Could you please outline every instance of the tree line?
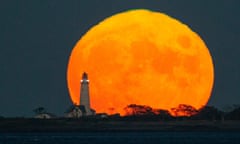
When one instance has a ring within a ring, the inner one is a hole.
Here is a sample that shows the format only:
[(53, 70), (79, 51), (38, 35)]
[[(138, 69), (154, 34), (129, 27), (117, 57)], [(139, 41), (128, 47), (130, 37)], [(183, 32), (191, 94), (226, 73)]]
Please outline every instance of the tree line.
[[(169, 110), (159, 109), (155, 109), (149, 106), (144, 105), (130, 104), (124, 108), (125, 112), (125, 116), (120, 116), (119, 114), (109, 115), (108, 118), (111, 119), (111, 118), (116, 119), (127, 120), (131, 119), (138, 120), (178, 120), (184, 119), (197, 120), (210, 120), (214, 121), (221, 120), (221, 121), (228, 120), (240, 120), (240, 105), (234, 105), (230, 106), (224, 111), (217, 108), (213, 106), (205, 106), (199, 109), (197, 109), (190, 105), (182, 104), (181, 104), (177, 107), (173, 108)], [(39, 107), (33, 110), (36, 116), (37, 115), (46, 113), (51, 114), (43, 107)], [(1, 119), (5, 118), (2, 116), (0, 116), (0, 120)], [(69, 108), (66, 112), (66, 113), (69, 112)]]
[(128, 118), (138, 118), (155, 119), (170, 120), (181, 119), (202, 120), (223, 120), (221, 121), (228, 120), (240, 120), (240, 106), (236, 105), (232, 106), (232, 110), (224, 111), (220, 110), (213, 106), (205, 106), (201, 108), (198, 110), (192, 106), (184, 104), (181, 104), (177, 107), (170, 110), (158, 109), (154, 109), (149, 106), (144, 105), (140, 105), (133, 104), (129, 105), (125, 108), (127, 119)]

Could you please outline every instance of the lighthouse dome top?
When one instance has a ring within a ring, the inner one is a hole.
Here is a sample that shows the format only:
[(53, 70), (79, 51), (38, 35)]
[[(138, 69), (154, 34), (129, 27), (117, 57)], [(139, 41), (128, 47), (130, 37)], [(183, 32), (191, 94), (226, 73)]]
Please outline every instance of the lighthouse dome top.
[(81, 83), (82, 82), (89, 82), (87, 73), (85, 72), (83, 72), (82, 77)]

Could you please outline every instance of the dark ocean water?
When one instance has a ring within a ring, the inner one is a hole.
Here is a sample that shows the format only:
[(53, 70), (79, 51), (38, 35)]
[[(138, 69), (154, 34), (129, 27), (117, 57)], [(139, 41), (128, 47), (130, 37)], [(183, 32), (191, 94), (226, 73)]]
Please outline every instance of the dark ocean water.
[(90, 132), (86, 133), (0, 133), (0, 144), (104, 144), (102, 143), (119, 144), (149, 144), (153, 143), (154, 144), (240, 144), (240, 132), (111, 132)]

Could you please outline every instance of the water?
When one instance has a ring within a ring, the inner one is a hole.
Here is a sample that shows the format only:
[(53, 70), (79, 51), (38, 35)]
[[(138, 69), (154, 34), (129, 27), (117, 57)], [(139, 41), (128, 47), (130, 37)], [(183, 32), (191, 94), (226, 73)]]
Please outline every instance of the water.
[(114, 133), (108, 132), (90, 132), (88, 133), (0, 133), (0, 144), (100, 144), (104, 143), (119, 144), (149, 144), (147, 143), (154, 144), (195, 144), (240, 144), (240, 132), (112, 132)]

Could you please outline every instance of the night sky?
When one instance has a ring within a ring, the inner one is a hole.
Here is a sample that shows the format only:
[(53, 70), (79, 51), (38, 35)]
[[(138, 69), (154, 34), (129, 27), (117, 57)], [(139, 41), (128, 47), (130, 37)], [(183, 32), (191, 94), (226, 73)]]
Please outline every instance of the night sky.
[(213, 91), (208, 105), (215, 106), (219, 108), (223, 108), (235, 104), (240, 104), (240, 59), (240, 48), (239, 44), (240, 40), (240, 0), (143, 0), (71, 0), (67, 1), (55, 0), (2, 0), (0, 3), (0, 101), (0, 116), (11, 117), (28, 117), (33, 115), (33, 109), (41, 106), (45, 107), (48, 111), (59, 115), (63, 115), (67, 108), (71, 105), (71, 101), (68, 92), (66, 80), (66, 73), (68, 61), (72, 48), (84, 33), (93, 26), (105, 18), (117, 13), (132, 9), (144, 8), (165, 13), (175, 18), (188, 25), (194, 31), (198, 33), (205, 42), (210, 51), (213, 58), (215, 70), (215, 79)]

